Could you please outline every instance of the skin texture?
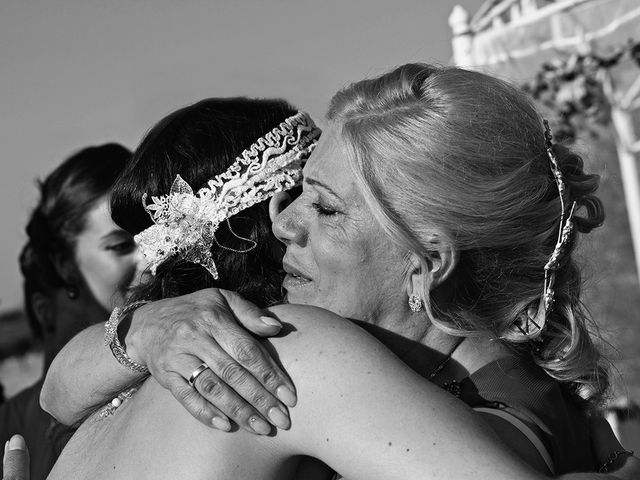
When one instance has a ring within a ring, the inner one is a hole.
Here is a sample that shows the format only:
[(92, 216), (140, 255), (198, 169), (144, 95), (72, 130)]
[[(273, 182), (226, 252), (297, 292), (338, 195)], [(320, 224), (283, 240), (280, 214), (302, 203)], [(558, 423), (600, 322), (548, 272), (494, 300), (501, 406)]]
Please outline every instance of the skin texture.
[(104, 197), (87, 213), (85, 228), (78, 236), (76, 240), (75, 258), (77, 267), (87, 289), (93, 298), (105, 311), (110, 312), (115, 306), (123, 304), (127, 289), (133, 280), (141, 260), (135, 244), (130, 234), (117, 226), (110, 217), (108, 202), (108, 197)]
[[(355, 184), (354, 177), (346, 173), (345, 146), (331, 129), (324, 133), (314, 153), (304, 169), (303, 193), (275, 218), (272, 231), (288, 248), (282, 263), (288, 274), (283, 284), (287, 292), (287, 300), (291, 303), (320, 306), (348, 318), (355, 318), (375, 323), (400, 323), (397, 312), (402, 312), (405, 280), (405, 254), (391, 243), (371, 214)], [(410, 337), (418, 337), (422, 332), (417, 332)]]

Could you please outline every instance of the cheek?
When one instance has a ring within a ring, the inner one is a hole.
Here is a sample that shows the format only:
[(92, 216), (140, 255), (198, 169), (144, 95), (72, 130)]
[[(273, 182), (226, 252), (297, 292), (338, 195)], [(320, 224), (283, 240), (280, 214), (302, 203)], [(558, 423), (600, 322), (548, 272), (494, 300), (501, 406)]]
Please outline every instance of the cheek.
[(79, 255), (78, 262), (79, 268), (82, 275), (89, 288), (98, 301), (103, 304), (117, 292), (126, 288), (133, 278), (135, 274), (135, 264), (133, 260), (133, 256), (118, 256), (106, 251), (99, 251), (89, 255)]
[(369, 257), (366, 245), (359, 242), (347, 241), (339, 235), (333, 235), (329, 234), (326, 238), (318, 242), (313, 248), (315, 257), (319, 259), (320, 274), (327, 276), (323, 280), (336, 284), (340, 284), (343, 287), (352, 284), (357, 284), (365, 273)]
[(397, 290), (399, 274), (396, 249), (383, 239), (375, 235), (367, 236), (363, 231), (350, 235), (337, 232), (328, 232), (323, 236), (318, 236), (312, 247), (319, 271), (318, 293), (320, 302), (331, 307), (330, 309), (345, 316), (359, 319), (370, 318), (373, 311), (378, 311), (389, 296), (389, 292)]

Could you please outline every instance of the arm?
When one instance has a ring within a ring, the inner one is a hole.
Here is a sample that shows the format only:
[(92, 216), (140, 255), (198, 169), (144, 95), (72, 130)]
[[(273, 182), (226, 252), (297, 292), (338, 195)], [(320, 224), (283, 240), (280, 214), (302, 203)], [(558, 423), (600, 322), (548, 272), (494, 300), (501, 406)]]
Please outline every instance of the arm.
[[(287, 335), (271, 339), (268, 345), (299, 387), (299, 403), (292, 412), (293, 422), (290, 430), (276, 430), (269, 436), (256, 436), (240, 430), (230, 435), (207, 428), (195, 420), (152, 378), (140, 390), (112, 420), (107, 451), (117, 444), (113, 457), (104, 459), (109, 468), (129, 469), (133, 478), (141, 471), (152, 478), (291, 478), (296, 459), (306, 455), (317, 457), (350, 479), (377, 479), (474, 478), (538, 480), (545, 477), (533, 471), (503, 445), (474, 411), (444, 391), (413, 372), (380, 343), (354, 324), (317, 308), (290, 305), (274, 308), (274, 312), (286, 325)], [(610, 478), (587, 473), (573, 478)], [(129, 435), (118, 434), (123, 427)], [(82, 442), (75, 447), (82, 449)]]
[(95, 324), (82, 331), (64, 346), (55, 358), (47, 372), (40, 394), (41, 407), (62, 424), (73, 425), (79, 422), (98, 407), (108, 402), (128, 386), (142, 379), (144, 375), (124, 367), (115, 360), (110, 351), (104, 344), (104, 328), (102, 324)]
[[(236, 317), (229, 312), (231, 307), (243, 317), (243, 325), (255, 333), (263, 335), (275, 334), (280, 330), (279, 324), (254, 306), (231, 292), (209, 289), (180, 297), (162, 300), (145, 305), (134, 312), (125, 338), (128, 354), (139, 363), (146, 364), (158, 382), (170, 391), (194, 416), (207, 425), (227, 429), (225, 413), (240, 425), (250, 430), (249, 417), (269, 418), (267, 413), (274, 405), (288, 411), (276, 396), (289, 406), (295, 405), (295, 389), (290, 380), (268, 355), (258, 341), (237, 324)], [(142, 379), (142, 375), (120, 365), (104, 345), (104, 330), (102, 325), (94, 325), (79, 334), (60, 351), (48, 371), (41, 393), (41, 403), (43, 408), (64, 424), (72, 424), (78, 422), (97, 407), (111, 400), (118, 392)], [(199, 376), (194, 389), (186, 383), (190, 375), (204, 361), (212, 368)], [(221, 381), (229, 385), (226, 389), (215, 388)], [(287, 420), (276, 425), (282, 428), (289, 427)], [(223, 420), (222, 424), (212, 422), (213, 417)], [(242, 396), (257, 407), (250, 406)]]
[(274, 308), (281, 321), (294, 323), (295, 330), (285, 337), (269, 339), (283, 364), (298, 386), (299, 397), (296, 409), (292, 411), (292, 428), (278, 433), (275, 438), (290, 452), (302, 450), (306, 454), (320, 459), (348, 479), (474, 478), (517, 479), (543, 479), (509, 451), (473, 410), (411, 370), (385, 347), (358, 327), (336, 316), (310, 308), (290, 305)]

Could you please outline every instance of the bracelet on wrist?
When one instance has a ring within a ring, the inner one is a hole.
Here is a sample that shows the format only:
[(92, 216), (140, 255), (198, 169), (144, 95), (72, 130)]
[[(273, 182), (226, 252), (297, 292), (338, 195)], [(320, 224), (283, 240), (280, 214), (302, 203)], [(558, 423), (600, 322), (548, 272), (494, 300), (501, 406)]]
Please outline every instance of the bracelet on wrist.
[(136, 372), (146, 374), (150, 372), (146, 366), (136, 362), (129, 357), (118, 336), (118, 326), (124, 317), (149, 301), (137, 301), (123, 307), (117, 307), (113, 309), (109, 319), (105, 324), (105, 346), (109, 347), (115, 359), (122, 365)]
[(624, 455), (629, 456), (633, 456), (635, 452), (624, 450), (616, 450), (611, 453), (608, 458), (606, 462), (599, 468), (598, 473), (606, 473), (616, 460), (620, 456)]

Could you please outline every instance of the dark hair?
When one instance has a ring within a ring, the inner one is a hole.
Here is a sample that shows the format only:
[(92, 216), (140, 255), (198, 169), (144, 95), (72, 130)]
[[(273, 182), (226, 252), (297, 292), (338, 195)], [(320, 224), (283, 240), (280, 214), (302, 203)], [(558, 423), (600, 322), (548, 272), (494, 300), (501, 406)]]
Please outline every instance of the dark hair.
[[(178, 173), (195, 191), (205, 186), (210, 179), (226, 170), (240, 153), (297, 111), (283, 100), (260, 100), (243, 98), (213, 99), (203, 100), (172, 113), (159, 122), (146, 136), (134, 154), (133, 159), (116, 183), (111, 199), (112, 217), (116, 223), (134, 235), (153, 224), (141, 201), (142, 195), (159, 196), (168, 194)], [(244, 237), (256, 242), (257, 247), (246, 253), (240, 253), (213, 245), (212, 252), (219, 274), (219, 280), (215, 280), (203, 267), (175, 256), (159, 265), (152, 280), (136, 289), (131, 298), (155, 299), (182, 295), (205, 287), (217, 287), (235, 290), (259, 306), (282, 301), (281, 284), (283, 276), (281, 261), (285, 248), (272, 236), (267, 202), (262, 202), (229, 219), (229, 225), (221, 225), (216, 233), (218, 243), (230, 249), (242, 250), (247, 248), (248, 242), (237, 237)], [(237, 235), (230, 233), (229, 226)]]
[(100, 198), (106, 195), (131, 156), (131, 152), (120, 144), (110, 143), (104, 145), (85, 148), (69, 157), (42, 181), (38, 182), (40, 198), (26, 226), (28, 239), (19, 256), (20, 267), (24, 280), (23, 285), (25, 308), (33, 333), (38, 338), (42, 337), (42, 328), (34, 314), (31, 302), (32, 295), (38, 292), (48, 295), (58, 288), (64, 288), (68, 284), (55, 266), (61, 262), (73, 262), (77, 236), (83, 231), (86, 225), (86, 215)]

